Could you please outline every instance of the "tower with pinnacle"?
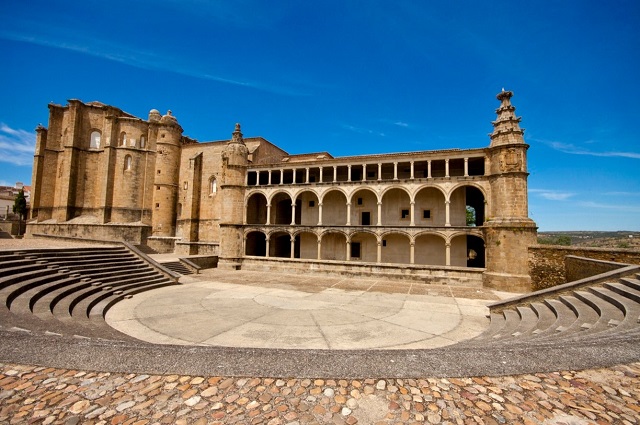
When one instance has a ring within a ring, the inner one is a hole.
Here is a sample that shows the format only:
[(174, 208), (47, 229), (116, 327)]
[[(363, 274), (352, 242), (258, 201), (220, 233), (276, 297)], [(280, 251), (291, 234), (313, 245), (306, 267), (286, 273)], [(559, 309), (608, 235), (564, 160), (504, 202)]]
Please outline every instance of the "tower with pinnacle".
[(245, 208), (245, 188), (246, 172), (248, 161), (248, 149), (245, 144), (241, 130), (240, 124), (236, 123), (232, 137), (222, 151), (221, 155), (222, 159), (221, 180), (220, 189), (221, 195), (225, 201), (222, 208), (220, 227), (220, 238), (221, 242), (220, 249), (219, 267), (223, 268), (231, 264), (235, 264), (236, 260), (242, 257), (244, 237), (242, 228)]
[(496, 111), (497, 119), (492, 122), (494, 129), (490, 136), (491, 141), (488, 150), (489, 167), (488, 174), (491, 193), (487, 218), (484, 224), (484, 231), (486, 250), (486, 270), (484, 274), (484, 286), (513, 291), (529, 291), (531, 286), (528, 263), (528, 247), (536, 243), (537, 229), (535, 222), (528, 217), (527, 166), (527, 151), (529, 147), (524, 140), (524, 131), (519, 125), (521, 118), (515, 115), (515, 108), (511, 103), (512, 92), (503, 90), (496, 97), (501, 103)]

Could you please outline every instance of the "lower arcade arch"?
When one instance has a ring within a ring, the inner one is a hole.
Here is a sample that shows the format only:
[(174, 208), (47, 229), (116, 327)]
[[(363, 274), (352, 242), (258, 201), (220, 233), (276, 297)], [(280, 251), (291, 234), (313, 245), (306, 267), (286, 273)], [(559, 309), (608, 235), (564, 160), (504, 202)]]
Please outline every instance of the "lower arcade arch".
[(374, 234), (366, 232), (359, 232), (352, 235), (350, 239), (350, 259), (353, 261), (369, 262), (374, 263), (377, 261), (377, 238)]
[(410, 241), (407, 235), (399, 233), (391, 233), (384, 235), (381, 241), (381, 262), (385, 263), (410, 264)]
[(322, 235), (321, 244), (321, 260), (329, 260), (346, 261), (346, 237), (344, 234), (336, 232), (330, 232)]
[(453, 237), (451, 240), (451, 265), (459, 267), (470, 267), (485, 268), (485, 249), (483, 239), (474, 235), (463, 234)]
[(270, 235), (269, 240), (269, 257), (291, 258), (291, 237), (289, 233), (283, 232), (275, 232)]
[(446, 265), (446, 244), (444, 238), (438, 235), (432, 234), (424, 234), (419, 236), (415, 239), (414, 258), (414, 263), (423, 265), (444, 266)]
[(245, 239), (245, 255), (250, 256), (266, 256), (266, 235), (262, 232), (257, 231), (253, 231), (248, 233)]

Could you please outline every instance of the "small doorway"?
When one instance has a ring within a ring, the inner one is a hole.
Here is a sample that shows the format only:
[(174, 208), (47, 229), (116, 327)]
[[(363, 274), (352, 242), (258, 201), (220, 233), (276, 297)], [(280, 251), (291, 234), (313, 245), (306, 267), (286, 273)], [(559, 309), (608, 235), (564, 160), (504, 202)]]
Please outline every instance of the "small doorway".
[(361, 225), (366, 226), (372, 225), (371, 224), (371, 216), (370, 212), (362, 212), (361, 215)]

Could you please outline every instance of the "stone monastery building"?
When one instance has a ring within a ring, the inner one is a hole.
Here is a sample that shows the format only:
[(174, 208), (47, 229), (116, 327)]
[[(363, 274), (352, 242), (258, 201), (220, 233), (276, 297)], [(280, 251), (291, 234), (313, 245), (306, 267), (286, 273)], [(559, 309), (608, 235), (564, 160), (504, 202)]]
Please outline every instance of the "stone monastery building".
[(123, 240), (148, 246), (160, 252), (173, 252), (183, 255), (218, 255), (220, 267), (266, 270), (277, 268), (349, 274), (392, 276), (441, 282), (481, 282), (486, 286), (509, 290), (527, 290), (529, 286), (527, 247), (536, 241), (536, 225), (528, 216), (526, 144), (511, 102), (512, 92), (503, 91), (496, 96), (500, 102), (488, 147), (356, 156), (335, 158), (326, 152), (291, 155), (262, 137), (244, 138), (238, 123), (231, 139), (201, 143), (187, 137), (170, 110), (165, 116), (152, 109), (146, 121), (103, 103), (72, 100), (65, 106), (50, 104), (49, 128), (38, 126), (32, 182), (32, 206), (27, 233), (105, 240)]

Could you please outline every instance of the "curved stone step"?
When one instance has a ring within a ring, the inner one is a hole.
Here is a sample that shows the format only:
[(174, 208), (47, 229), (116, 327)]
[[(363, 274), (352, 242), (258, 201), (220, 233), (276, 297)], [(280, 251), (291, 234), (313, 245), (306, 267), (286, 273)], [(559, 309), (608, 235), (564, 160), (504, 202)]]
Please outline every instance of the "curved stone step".
[(538, 320), (535, 328), (531, 330), (530, 335), (534, 335), (538, 334), (547, 330), (556, 322), (557, 318), (554, 311), (551, 310), (548, 305), (541, 302), (532, 302), (531, 305), (532, 310), (537, 314)]
[(634, 289), (638, 291), (640, 291), (640, 279), (630, 278), (623, 278), (619, 279), (619, 282)]
[(77, 265), (88, 264), (98, 262), (109, 262), (120, 261), (128, 259), (138, 259), (135, 256), (127, 252), (121, 253), (96, 254), (70, 257), (48, 256), (41, 256), (37, 259), (55, 264), (62, 263), (66, 265)]
[(2, 300), (5, 306), (10, 310), (15, 299), (25, 293), (29, 293), (33, 290), (37, 292), (39, 290), (44, 286), (65, 278), (70, 276), (68, 274), (57, 271), (50, 270), (49, 273), (21, 281), (0, 290), (0, 300)]
[(624, 319), (624, 311), (614, 304), (588, 291), (575, 291), (574, 295), (583, 302), (590, 305), (599, 315), (598, 321), (594, 324), (590, 330), (591, 335), (609, 331), (612, 326), (609, 322), (618, 323)]
[(178, 285), (173, 281), (167, 278), (165, 282), (159, 282), (152, 285), (148, 285), (143, 287), (133, 288), (121, 294), (114, 294), (110, 297), (102, 299), (94, 305), (89, 307), (88, 315), (91, 320), (104, 320), (109, 309), (118, 302), (126, 298), (129, 298), (137, 294), (144, 292), (169, 286)]
[(538, 320), (538, 316), (531, 307), (527, 305), (528, 306), (517, 306), (515, 309), (518, 315), (519, 319), (519, 323), (517, 327), (510, 332), (512, 333), (502, 336), (506, 340), (510, 340), (514, 338), (520, 338), (525, 337), (536, 327)]
[(38, 286), (22, 293), (13, 300), (10, 306), (10, 311), (17, 314), (33, 314), (33, 307), (39, 299), (56, 290), (57, 289), (80, 282), (80, 277), (73, 275), (68, 275), (62, 274), (55, 280), (44, 286)]
[(154, 278), (157, 276), (162, 276), (158, 272), (152, 269), (136, 269), (136, 271), (124, 274), (101, 275), (96, 277), (99, 281), (105, 284), (108, 284), (120, 282), (124, 280), (131, 281), (137, 279), (141, 280)]
[(490, 319), (489, 327), (485, 331), (473, 338), (464, 342), (471, 344), (481, 343), (486, 340), (490, 340), (492, 336), (498, 333), (505, 325), (506, 320), (504, 315), (501, 313), (490, 313), (489, 317)]
[(637, 302), (606, 287), (591, 287), (590, 291), (600, 297), (610, 302), (618, 307), (624, 312), (624, 316), (623, 320), (617, 323), (610, 321), (610, 324), (615, 327), (617, 331), (628, 330), (633, 329), (638, 327), (638, 319), (640, 315), (640, 306)]
[(531, 340), (536, 340), (549, 337), (550, 335), (554, 335), (558, 332), (561, 332), (573, 324), (577, 319), (577, 315), (572, 310), (559, 300), (553, 299), (545, 299), (543, 302), (553, 313), (557, 317), (553, 324), (546, 329), (542, 331), (534, 333), (530, 337)]
[(0, 278), (0, 289), (16, 284), (18, 284), (26, 279), (34, 278), (39, 276), (43, 276), (51, 272), (51, 270), (40, 264), (24, 265), (7, 269), (8, 273), (4, 276)]
[(134, 293), (135, 290), (141, 288), (150, 287), (157, 284), (164, 284), (168, 279), (158, 276), (153, 279), (122, 282), (120, 284), (106, 286), (109, 288), (86, 297), (71, 306), (71, 316), (79, 316), (84, 318), (89, 317), (89, 313), (92, 308), (102, 300), (112, 296), (113, 295), (126, 295), (130, 293)]
[(582, 301), (578, 298), (572, 295), (562, 295), (557, 298), (574, 313), (576, 317), (575, 321), (571, 324), (553, 335), (550, 335), (546, 338), (553, 339), (562, 339), (571, 338), (577, 336), (584, 336), (588, 334), (590, 329), (597, 323), (600, 317), (597, 311), (590, 305)]

